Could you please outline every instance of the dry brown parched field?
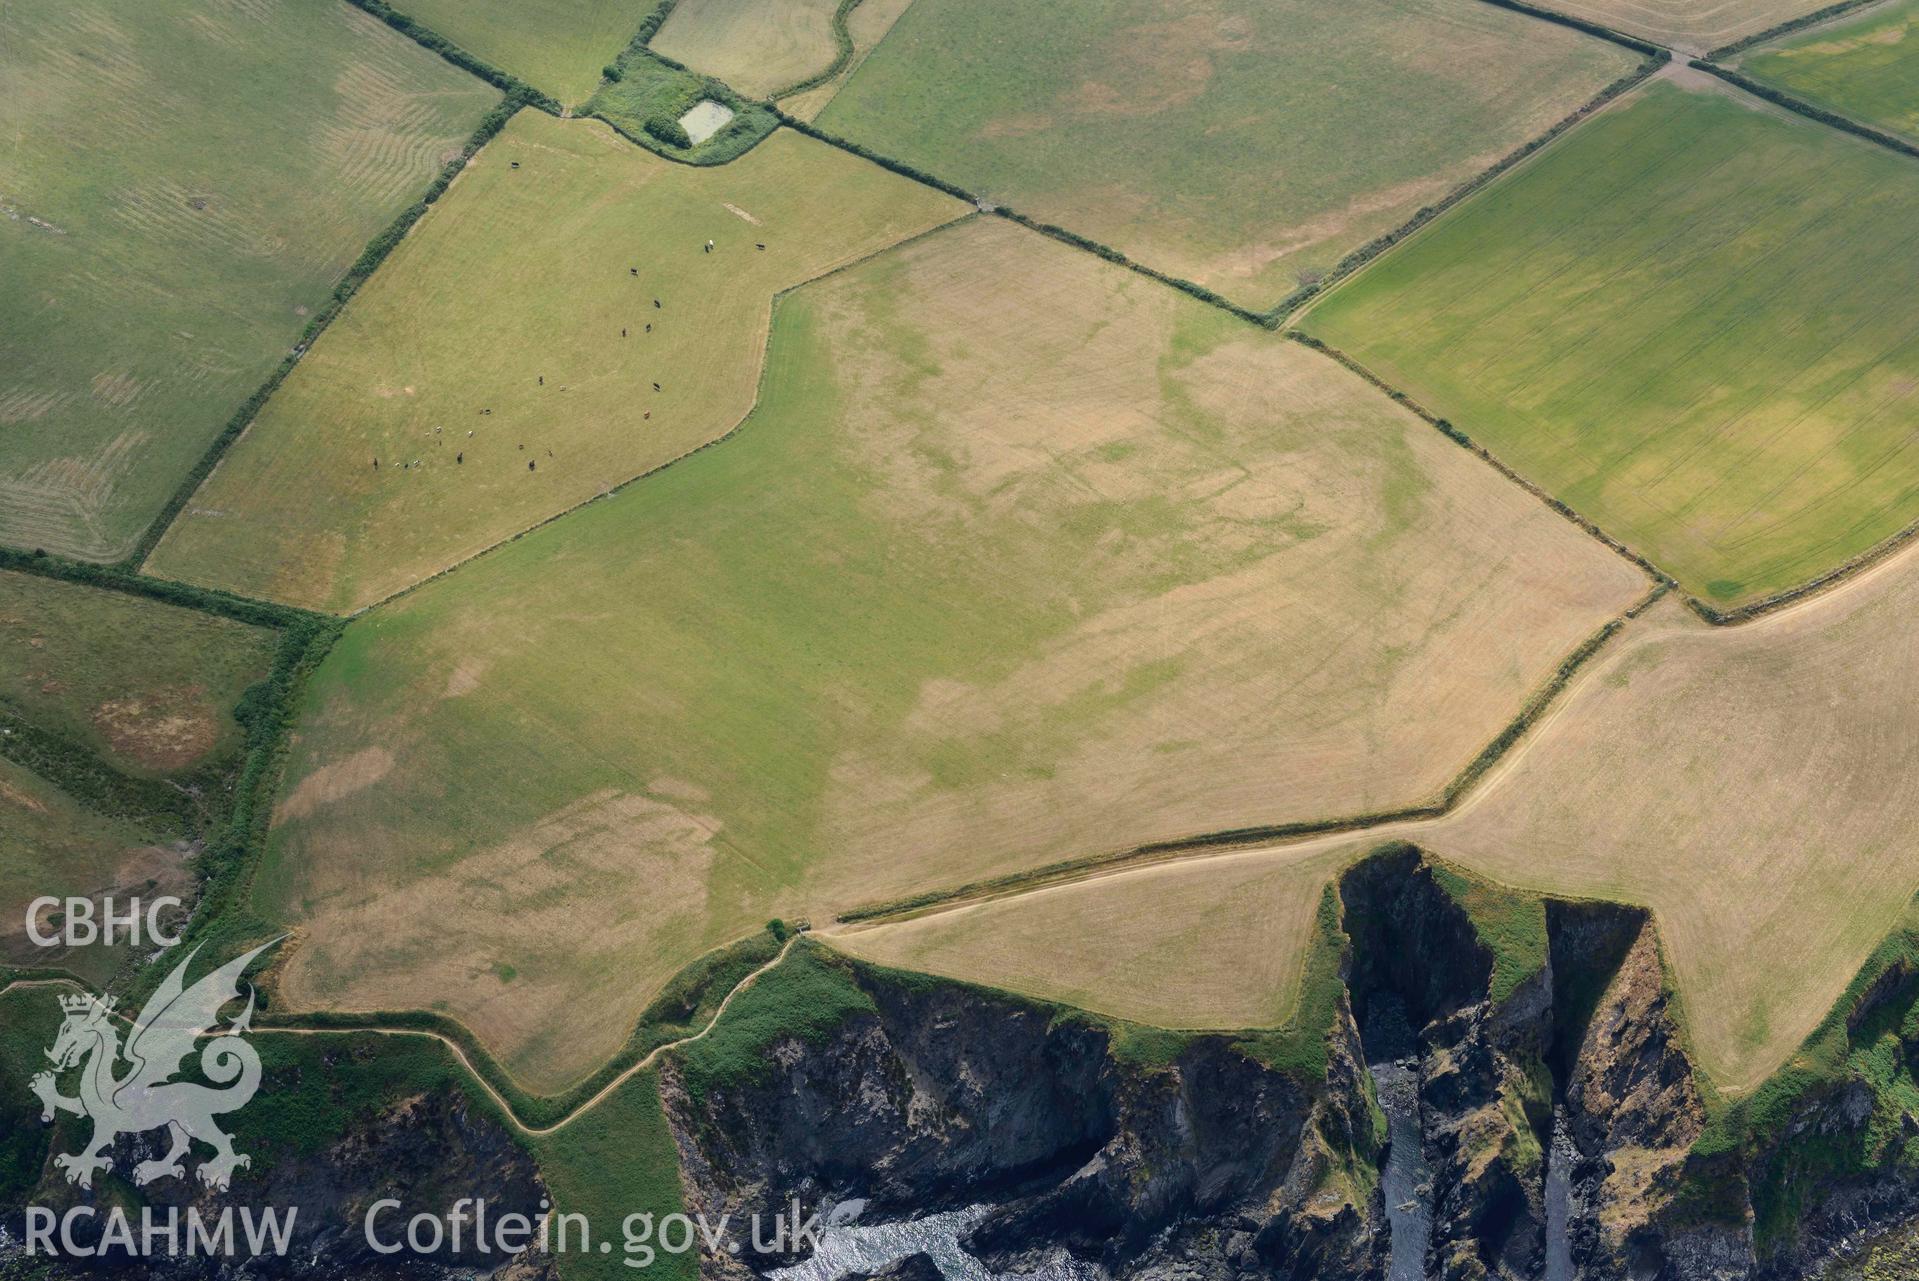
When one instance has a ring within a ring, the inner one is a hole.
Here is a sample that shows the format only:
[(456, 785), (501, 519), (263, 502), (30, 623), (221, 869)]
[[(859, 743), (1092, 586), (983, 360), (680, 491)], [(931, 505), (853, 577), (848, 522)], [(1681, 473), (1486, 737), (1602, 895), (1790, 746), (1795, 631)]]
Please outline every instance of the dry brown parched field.
[[(1641, 903), (1655, 910), (1698, 1055), (1719, 1086), (1732, 1092), (1752, 1086), (1781, 1063), (1819, 1021), (1919, 888), (1919, 791), (1914, 790), (1919, 689), (1909, 676), (1919, 662), (1919, 558), (1907, 555), (1823, 597), (1739, 628), (1711, 628), (1669, 599), (1629, 625), (1540, 726), (1455, 813), (1442, 819), (1251, 853), (1213, 855), (846, 935), (839, 944), (867, 956), (1064, 999), (1148, 1022), (1168, 1018), (1165, 984), (1187, 994), (1174, 1013), (1182, 1025), (1238, 1026), (1284, 999), (1324, 870), (1384, 839), (1404, 837), (1482, 874), (1534, 891)], [(1247, 939), (1266, 930), (1263, 946), (1295, 959), (1247, 966)], [(1135, 938), (1163, 964), (1142, 966), (1132, 959)]]
[(762, 402), (737, 436), (380, 607), (348, 630), (312, 683), (260, 889), (261, 905), (301, 930), (285, 983), (295, 1002), (357, 1009), (446, 1005), (538, 1089), (576, 1078), (611, 1052), (657, 985), (698, 952), (776, 915), (823, 919), (835, 909), (1160, 838), (1429, 801), (1502, 728), (1568, 652), (1646, 590), (1640, 573), (1334, 363), (1147, 280), (999, 220), (976, 218), (787, 295), (778, 309)]
[(1322, 891), (1339, 870), (1374, 841), (1349, 836), (1309, 845), (1299, 856), (1222, 856), (1121, 871), (890, 924), (847, 928), (830, 934), (832, 946), (882, 964), (963, 978), (1154, 1026), (1181, 1028), (1282, 1027), (1293, 1014), (1300, 970)]
[(632, 145), (601, 123), (522, 111), (478, 157), (309, 353), (174, 524), (149, 562), (157, 574), (315, 608), (347, 611), (368, 605), (727, 432), (755, 400), (774, 294), (964, 213), (964, 204), (788, 130), (724, 167), (698, 168), (670, 162)]

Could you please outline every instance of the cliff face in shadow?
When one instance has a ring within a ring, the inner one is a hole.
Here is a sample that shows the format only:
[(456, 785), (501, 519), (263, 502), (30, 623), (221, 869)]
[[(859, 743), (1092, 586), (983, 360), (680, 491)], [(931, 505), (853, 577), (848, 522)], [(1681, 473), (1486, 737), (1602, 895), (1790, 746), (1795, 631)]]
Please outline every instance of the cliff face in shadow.
[[(1352, 867), (1338, 883), (1337, 998), (1325, 1004), (1323, 1071), (1303, 1072), (1261, 1036), (1151, 1034), (1016, 997), (819, 955), (858, 996), (830, 1029), (771, 1038), (752, 1073), (721, 1082), (669, 1063), (662, 1092), (681, 1153), (688, 1210), (768, 1214), (790, 1201), (867, 1199), (867, 1221), (984, 1203), (994, 1207), (964, 1243), (996, 1271), (1026, 1271), (1065, 1254), (1114, 1278), (1388, 1278), (1396, 1216), (1382, 1198), (1380, 1172), (1392, 1157), (1366, 1065), (1394, 1061), (1416, 1081), (1417, 1135), (1428, 1176), (1417, 1192), (1428, 1212), (1418, 1272), (1445, 1281), (1535, 1281), (1553, 1266), (1596, 1281), (1765, 1281), (1812, 1276), (1840, 1243), (1907, 1218), (1918, 1182), (1885, 1152), (1806, 1182), (1820, 1151), (1864, 1144), (1889, 1107), (1885, 1088), (1835, 1080), (1795, 1091), (1762, 1128), (1743, 1106), (1713, 1119), (1686, 1052), (1649, 915), (1637, 908), (1533, 899), (1478, 884), (1402, 845)], [(1878, 1022), (1908, 1021), (1918, 984), (1909, 973), (1875, 995)], [(726, 1256), (702, 1259), (707, 1275), (746, 1278), (749, 1263)], [(1549, 1240), (1548, 1175), (1562, 1181), (1564, 1211)], [(1780, 1231), (1781, 1187), (1790, 1189), (1790, 1230)]]

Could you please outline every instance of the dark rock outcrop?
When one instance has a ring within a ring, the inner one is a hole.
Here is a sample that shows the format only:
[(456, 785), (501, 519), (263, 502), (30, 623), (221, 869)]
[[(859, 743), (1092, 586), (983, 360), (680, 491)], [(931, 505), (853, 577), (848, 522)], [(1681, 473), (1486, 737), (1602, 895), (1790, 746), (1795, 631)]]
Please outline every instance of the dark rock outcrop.
[[(367, 1209), (380, 1199), (393, 1198), (402, 1204), (378, 1220), (383, 1243), (404, 1242), (407, 1219), (420, 1212), (443, 1218), (462, 1197), (484, 1199), (491, 1222), (511, 1212), (533, 1219), (540, 1214), (546, 1191), (533, 1160), (495, 1119), (474, 1109), (462, 1092), (439, 1090), (397, 1101), (347, 1137), (313, 1154), (287, 1157), (264, 1169), (241, 1171), (226, 1194), (207, 1190), (191, 1177), (150, 1183), (131, 1201), (125, 1186), (112, 1198), (83, 1192), (50, 1175), (31, 1200), (59, 1217), (72, 1206), (93, 1205), (103, 1216), (111, 1203), (124, 1204), (137, 1234), (142, 1202), (164, 1217), (171, 1208), (184, 1218), (191, 1207), (211, 1222), (226, 1208), (294, 1210), (288, 1248), (283, 1255), (243, 1252), (239, 1259), (162, 1250), (137, 1258), (116, 1250), (82, 1261), (39, 1260), (49, 1278), (108, 1275), (186, 1281), (228, 1276), (310, 1278), (322, 1281), (437, 1281), (441, 1278), (490, 1278), (494, 1281), (555, 1281), (552, 1261), (535, 1250), (516, 1257), (474, 1247), (470, 1225), (458, 1251), (448, 1241), (430, 1255), (384, 1254), (371, 1249), (362, 1226)], [(165, 1144), (157, 1133), (122, 1138), (114, 1149), (118, 1169), (159, 1155)], [(80, 1222), (74, 1238), (88, 1247), (98, 1245), (103, 1224), (97, 1218)], [(19, 1222), (8, 1223), (16, 1241), (22, 1236)]]
[[(804, 1202), (866, 1198), (873, 1216), (990, 1202), (1000, 1206), (971, 1232), (966, 1246), (998, 1268), (1015, 1268), (1063, 1247), (1121, 1276), (1151, 1275), (1178, 1260), (1184, 1275), (1232, 1276), (1247, 1271), (1332, 1278), (1374, 1276), (1385, 1245), (1377, 1193), (1350, 1195), (1335, 1170), (1355, 1133), (1372, 1125), (1351, 1020), (1343, 1011), (1327, 1080), (1307, 1083), (1265, 1064), (1227, 1037), (1194, 1037), (1170, 1062), (1142, 1064), (1115, 1053), (1107, 1028), (1027, 1002), (971, 988), (902, 983), (862, 967), (856, 976), (875, 1009), (850, 1018), (820, 1045), (789, 1039), (775, 1045), (769, 1079), (713, 1093), (697, 1104), (668, 1065), (661, 1092), (680, 1144), (689, 1212), (768, 1214), (797, 1194)], [(707, 1274), (742, 1273), (744, 1263), (723, 1255), (702, 1259)]]

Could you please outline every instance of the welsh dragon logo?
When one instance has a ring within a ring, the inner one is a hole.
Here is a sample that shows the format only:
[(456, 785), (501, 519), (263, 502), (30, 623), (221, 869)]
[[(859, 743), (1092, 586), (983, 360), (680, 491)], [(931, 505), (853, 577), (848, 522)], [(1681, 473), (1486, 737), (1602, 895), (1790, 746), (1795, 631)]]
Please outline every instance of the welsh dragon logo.
[[(113, 1166), (108, 1150), (117, 1136), (167, 1128), (170, 1146), (162, 1158), (137, 1163), (132, 1174), (136, 1186), (167, 1177), (185, 1177), (182, 1162), (195, 1139), (212, 1147), (215, 1154), (200, 1165), (197, 1177), (210, 1188), (225, 1190), (235, 1169), (251, 1164), (213, 1119), (244, 1107), (259, 1087), (262, 1067), (256, 1050), (240, 1036), (249, 1030), (255, 999), (249, 984), (245, 1010), (222, 1031), (210, 1036), (198, 1057), (202, 1074), (217, 1087), (173, 1080), (201, 1037), (214, 1032), (222, 1008), (240, 997), (239, 978), (268, 942), (185, 987), (183, 980), (197, 947), (162, 982), (134, 1022), (124, 1049), (113, 1016), (115, 1000), (87, 995), (60, 998), (65, 1019), (47, 1056), (55, 1068), (37, 1074), (29, 1084), (43, 1104), (43, 1123), (62, 1111), (87, 1117), (94, 1123), (90, 1142), (79, 1153), (55, 1155), (54, 1162), (72, 1183), (90, 1189), (94, 1173)], [(78, 1064), (81, 1075), (76, 1098), (59, 1093), (58, 1077)], [(123, 1060), (128, 1065), (123, 1074), (115, 1074)]]

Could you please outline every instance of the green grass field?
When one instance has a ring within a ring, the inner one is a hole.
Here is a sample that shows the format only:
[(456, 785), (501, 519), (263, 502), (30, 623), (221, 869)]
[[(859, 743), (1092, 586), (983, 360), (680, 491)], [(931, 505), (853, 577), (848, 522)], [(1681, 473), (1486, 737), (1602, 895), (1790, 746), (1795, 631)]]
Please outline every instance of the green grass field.
[(1701, 87), (1655, 83), (1386, 257), (1309, 312), (1301, 327), (1355, 357), (1720, 608), (1743, 605), (1798, 585), (1866, 551), (1919, 517), (1919, 295), (1914, 253), (1919, 172), (1908, 158), (1710, 87), (1717, 83), (1687, 72)]
[(1735, 65), (1744, 74), (1847, 116), (1919, 142), (1919, 0), (1875, 6), (1840, 21), (1813, 28), (1748, 52)]
[(993, 218), (936, 233), (785, 297), (777, 316), (762, 401), (739, 435), (385, 605), (351, 627), (315, 676), (259, 889), (262, 906), (305, 932), (286, 979), (294, 1001), (386, 1009), (448, 1003), (538, 1089), (564, 1084), (610, 1054), (656, 986), (697, 953), (777, 915), (792, 919), (1077, 855), (1241, 824), (1327, 817), (1428, 799), (1500, 730), (1564, 655), (1646, 587), (1641, 574), (1331, 362), (1136, 275)]
[(392, 6), (473, 54), (571, 106), (584, 102), (598, 85), (602, 68), (616, 58), (631, 40), (658, 0), (404, 0)]
[(235, 411), (279, 362), (365, 243), (421, 192), (498, 97), (492, 90), (348, 5), (271, 0), (155, 6), (124, 0), (18, 0), (7, 7), (0, 51), (0, 226), (0, 541), (102, 560), (124, 556)]
[(1268, 307), (1564, 117), (1636, 63), (1634, 55), (1614, 46), (1474, 0), (1405, 0), (1329, 7), (1304, 0), (1229, 0), (1197, 10), (1168, 0), (1067, 0), (1038, 6), (1017, 0), (916, 0), (817, 119), (820, 126), (1040, 219), (1105, 242), (1154, 268), (1207, 285), (1247, 306)]
[(681, 0), (648, 45), (656, 52), (724, 81), (749, 96), (765, 97), (826, 70), (839, 52), (831, 24), (840, 0)]
[(247, 687), (267, 675), (277, 642), (275, 633), (222, 618), (137, 597), (20, 573), (0, 572), (0, 705), (47, 731), (87, 748), (122, 772), (151, 777), (185, 773), (238, 747), (242, 731), (231, 713)]
[(635, 147), (598, 121), (562, 121), (528, 110), (509, 123), (319, 341), (161, 542), (150, 564), (160, 574), (314, 607), (345, 610), (367, 605), (713, 439), (734, 428), (755, 402), (774, 293), (964, 213), (961, 203), (787, 130), (730, 164), (706, 170), (668, 162)]

